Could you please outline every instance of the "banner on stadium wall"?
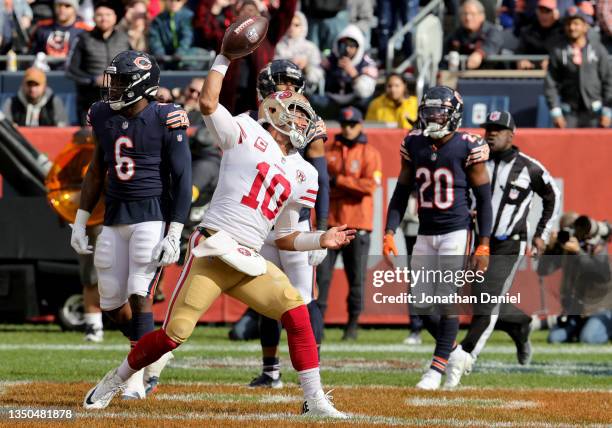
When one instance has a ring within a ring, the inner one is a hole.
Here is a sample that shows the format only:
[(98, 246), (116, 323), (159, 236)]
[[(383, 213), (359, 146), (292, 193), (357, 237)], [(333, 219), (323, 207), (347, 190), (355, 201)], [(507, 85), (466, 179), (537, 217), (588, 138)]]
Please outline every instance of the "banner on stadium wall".
[[(612, 130), (588, 129), (581, 130), (519, 129), (515, 137), (515, 143), (523, 152), (541, 162), (562, 187), (564, 211), (574, 211), (598, 219), (612, 220), (612, 171), (609, 164), (612, 157)], [(374, 224), (375, 228), (371, 238), (371, 255), (381, 255), (382, 230), (388, 201), (400, 169), (399, 145), (407, 133), (403, 130), (391, 129), (365, 129), (370, 143), (381, 152), (383, 178), (381, 187), (375, 196)], [(21, 128), (20, 130), (29, 141), (52, 160), (70, 140), (77, 128)], [(326, 315), (326, 323), (346, 323), (346, 298), (348, 289), (345, 276), (340, 263), (335, 271), (329, 297), (329, 305)], [(222, 296), (201, 320), (211, 322), (235, 321), (244, 312), (244, 306), (229, 297)], [(366, 301), (361, 321), (365, 323), (403, 323), (407, 321), (407, 309), (388, 313), (370, 309)], [(155, 320), (162, 320), (179, 273), (178, 267), (169, 267), (166, 271), (162, 287), (168, 299), (165, 303), (155, 306)], [(530, 267), (518, 271), (516, 282), (520, 283), (521, 288), (542, 287)], [(370, 285), (366, 284), (364, 299), (371, 297)], [(329, 134), (332, 138), (339, 130), (329, 129)], [(535, 301), (531, 310), (537, 311), (539, 303)], [(482, 134), (482, 130), (476, 129), (471, 132)], [(369, 275), (375, 267), (371, 265)]]

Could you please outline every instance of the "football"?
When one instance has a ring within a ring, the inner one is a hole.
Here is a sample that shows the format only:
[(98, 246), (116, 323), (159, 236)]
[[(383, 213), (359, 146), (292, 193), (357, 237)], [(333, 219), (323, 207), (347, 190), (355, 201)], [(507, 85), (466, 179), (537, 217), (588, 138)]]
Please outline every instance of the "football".
[(236, 59), (247, 55), (254, 51), (259, 46), (266, 36), (269, 22), (267, 18), (259, 16), (241, 18), (235, 22), (226, 30), (222, 44), (221, 53), (230, 59)]

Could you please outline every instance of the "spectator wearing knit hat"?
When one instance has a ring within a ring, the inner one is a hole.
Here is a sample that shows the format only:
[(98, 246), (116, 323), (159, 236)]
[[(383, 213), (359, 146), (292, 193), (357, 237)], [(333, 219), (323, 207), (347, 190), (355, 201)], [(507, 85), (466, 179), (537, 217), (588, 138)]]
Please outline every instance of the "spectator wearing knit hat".
[(47, 81), (45, 73), (41, 70), (36, 68), (29, 68), (25, 73), (23, 81), (18, 93), (6, 101), (2, 108), (2, 110), (7, 119), (19, 126), (33, 127), (42, 126), (53, 126), (62, 127), (67, 125), (68, 119), (61, 99), (54, 95), (52, 89), (47, 86)]
[(550, 62), (545, 82), (545, 93), (550, 110), (554, 125), (559, 128), (592, 127), (602, 127), (607, 128), (611, 125), (612, 109), (612, 70), (607, 51), (599, 42), (589, 40), (587, 36), (590, 27), (593, 23), (593, 17), (575, 6), (568, 10), (564, 23), (566, 38), (551, 51)]

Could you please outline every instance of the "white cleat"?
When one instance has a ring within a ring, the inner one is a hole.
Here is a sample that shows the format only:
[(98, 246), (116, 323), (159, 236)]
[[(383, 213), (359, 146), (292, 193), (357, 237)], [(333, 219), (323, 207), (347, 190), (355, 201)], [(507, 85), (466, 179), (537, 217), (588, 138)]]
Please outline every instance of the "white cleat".
[(159, 378), (162, 371), (166, 366), (170, 360), (174, 358), (173, 352), (168, 352), (155, 362), (144, 368), (144, 380), (146, 396), (155, 393), (158, 387), (159, 382)]
[(475, 360), (471, 354), (462, 349), (461, 345), (458, 345), (454, 351), (450, 355), (446, 371), (447, 377), (444, 385), (444, 389), (455, 389), (460, 383), (461, 378), (464, 374), (469, 375), (471, 372), (473, 364)]
[(86, 409), (102, 409), (106, 408), (114, 396), (125, 387), (125, 382), (118, 376), (116, 368), (108, 372), (102, 380), (94, 387), (88, 391), (83, 402), (83, 407)]
[(418, 345), (422, 344), (422, 340), (420, 334), (414, 332), (404, 339), (403, 343), (409, 345)]
[(327, 417), (341, 419), (348, 419), (348, 415), (337, 410), (334, 406), (332, 402), (333, 397), (329, 394), (333, 391), (330, 391), (326, 394), (320, 389), (313, 398), (307, 399), (304, 401), (302, 409), (302, 415), (309, 417)]
[(441, 384), (442, 376), (440, 372), (430, 369), (422, 376), (421, 380), (417, 383), (416, 388), (424, 390), (438, 390)]
[(128, 400), (132, 400), (145, 399), (146, 395), (144, 381), (144, 369), (142, 369), (132, 375), (126, 382), (126, 386), (124, 391), (122, 394), (122, 398)]

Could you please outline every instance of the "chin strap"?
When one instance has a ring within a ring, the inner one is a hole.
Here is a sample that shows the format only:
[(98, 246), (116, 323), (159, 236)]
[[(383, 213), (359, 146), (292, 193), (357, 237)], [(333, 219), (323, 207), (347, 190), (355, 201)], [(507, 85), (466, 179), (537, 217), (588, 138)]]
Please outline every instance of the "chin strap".
[(304, 147), (306, 144), (306, 137), (301, 133), (294, 129), (291, 129), (289, 133), (290, 140), (292, 144), (296, 149), (300, 149)]
[(426, 137), (430, 137), (434, 139), (439, 139), (451, 133), (448, 129), (448, 124), (443, 127), (437, 123), (428, 123), (426, 128), (424, 129), (423, 133)]

